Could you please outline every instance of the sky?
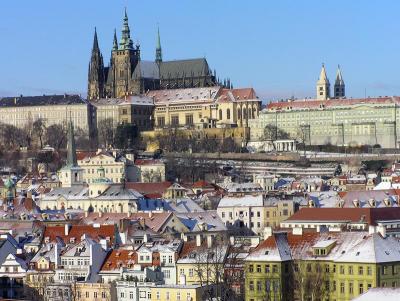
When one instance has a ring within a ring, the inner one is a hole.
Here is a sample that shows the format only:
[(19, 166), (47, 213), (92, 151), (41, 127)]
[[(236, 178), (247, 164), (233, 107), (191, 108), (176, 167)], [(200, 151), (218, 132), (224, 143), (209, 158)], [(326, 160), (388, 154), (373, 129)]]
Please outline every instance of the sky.
[(400, 1), (346, 0), (325, 1), (263, 0), (167, 0), (71, 0), (65, 1), (43, 0), (0, 1), (0, 96), (55, 94), (60, 93), (73, 93), (86, 94), (88, 65), (93, 41), (94, 28), (97, 27), (100, 46), (105, 62), (109, 61), (114, 27), (120, 37), (124, 7), (127, 8), (132, 39), (141, 44), (141, 59), (154, 61), (155, 53), (157, 24), (160, 28), (164, 60), (206, 57), (211, 68), (216, 70), (219, 77), (229, 77), (235, 87), (253, 87), (263, 101), (285, 99), (293, 96), (299, 98), (315, 96), (315, 85), (323, 62), (332, 86), (334, 82), (337, 65), (340, 63), (348, 97), (400, 95), (400, 20), (398, 16)]

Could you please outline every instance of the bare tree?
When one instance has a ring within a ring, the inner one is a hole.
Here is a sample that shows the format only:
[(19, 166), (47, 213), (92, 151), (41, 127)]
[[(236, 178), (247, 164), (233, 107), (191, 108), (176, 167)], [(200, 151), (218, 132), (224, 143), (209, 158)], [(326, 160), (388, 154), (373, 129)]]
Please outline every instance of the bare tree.
[(107, 119), (100, 120), (98, 124), (98, 137), (99, 141), (104, 147), (113, 146), (115, 142), (116, 131), (116, 127), (112, 118), (105, 118)]
[(289, 134), (283, 130), (272, 124), (269, 124), (265, 126), (264, 131), (264, 139), (273, 141), (281, 139), (287, 139), (289, 138)]
[(46, 130), (46, 134), (45, 139), (46, 137), (46, 143), (51, 146), (58, 150), (59, 150), (66, 147), (67, 136), (66, 129), (60, 124), (56, 124), (49, 126)]
[(293, 279), (293, 283), (294, 293), (297, 300), (304, 301), (309, 300), (314, 301), (321, 300), (325, 300), (329, 293), (329, 274), (323, 268), (322, 264), (319, 262), (313, 262), (302, 260), (294, 260), (292, 269)]

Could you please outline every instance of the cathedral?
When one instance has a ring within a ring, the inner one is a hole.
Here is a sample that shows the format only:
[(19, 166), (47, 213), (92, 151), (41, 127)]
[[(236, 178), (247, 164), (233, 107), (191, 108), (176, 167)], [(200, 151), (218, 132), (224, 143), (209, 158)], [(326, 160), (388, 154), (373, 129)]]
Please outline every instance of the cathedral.
[(230, 80), (226, 80), (220, 84), (216, 78), (216, 73), (211, 71), (205, 58), (168, 61), (163, 61), (162, 56), (162, 51), (159, 30), (157, 36), (157, 42), (154, 62), (141, 60), (140, 53), (140, 45), (134, 45), (131, 38), (127, 14), (125, 9), (121, 38), (118, 44), (117, 34), (114, 32), (113, 44), (109, 66), (105, 68), (102, 54), (99, 48), (97, 34), (95, 29), (93, 46), (89, 65), (88, 78), (88, 99), (91, 100), (108, 97), (121, 98), (130, 95), (135, 95), (144, 93), (150, 90), (204, 87), (220, 85), (231, 88)]
[[(331, 98), (330, 89), (330, 83), (328, 78), (326, 72), (324, 64), (322, 64), (322, 67), (319, 78), (316, 85), (317, 93), (317, 99), (320, 100), (326, 100)], [(342, 75), (341, 71), (340, 66), (338, 66), (334, 87), (334, 94), (333, 98), (338, 99), (345, 98), (345, 84)]]

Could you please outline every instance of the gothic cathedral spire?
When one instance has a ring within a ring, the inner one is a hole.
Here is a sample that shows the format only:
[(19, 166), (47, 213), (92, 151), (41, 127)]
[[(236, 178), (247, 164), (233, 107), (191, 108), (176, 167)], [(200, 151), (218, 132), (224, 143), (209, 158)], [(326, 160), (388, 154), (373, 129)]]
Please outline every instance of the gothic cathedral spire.
[(76, 149), (75, 145), (74, 130), (72, 120), (69, 120), (68, 125), (67, 145), (67, 166), (73, 167), (77, 166)]
[(335, 81), (334, 88), (334, 97), (337, 98), (344, 98), (345, 96), (345, 84), (342, 75), (340, 67), (340, 65), (338, 65), (338, 67)]
[(125, 12), (123, 22), (122, 34), (120, 42), (120, 46), (121, 50), (129, 49), (133, 49), (133, 43), (130, 36), (130, 30), (128, 22), (128, 18), (126, 9), (125, 7)]
[(319, 78), (317, 82), (316, 89), (317, 87), (317, 99), (320, 100), (326, 100), (330, 98), (330, 85), (329, 80), (327, 77), (325, 67), (323, 63)]
[(88, 79), (88, 98), (91, 100), (100, 98), (104, 97), (104, 87), (105, 83), (104, 70), (103, 58), (99, 46), (98, 42), (97, 31), (95, 27), (93, 46), (91, 54), (91, 59), (89, 64)]
[(118, 49), (118, 43), (117, 38), (116, 29), (114, 29), (113, 45), (112, 51), (113, 49), (113, 51), (117, 51)]
[(160, 34), (159, 27), (158, 28), (157, 37), (156, 54), (155, 62), (158, 64), (162, 62), (162, 51), (160, 38)]

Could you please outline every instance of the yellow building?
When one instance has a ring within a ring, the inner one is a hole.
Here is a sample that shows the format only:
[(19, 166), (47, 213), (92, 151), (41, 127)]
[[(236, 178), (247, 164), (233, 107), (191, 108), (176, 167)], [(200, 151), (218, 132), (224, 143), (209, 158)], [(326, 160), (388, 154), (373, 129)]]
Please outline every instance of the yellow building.
[(105, 173), (105, 177), (109, 179), (114, 183), (122, 183), (124, 180), (129, 181), (134, 181), (136, 176), (135, 171), (133, 165), (133, 155), (129, 154), (123, 156), (119, 155), (115, 152), (113, 153), (109, 152), (99, 149), (96, 153), (90, 152), (82, 152), (77, 154), (77, 162), (79, 166), (82, 170), (83, 181), (87, 183), (92, 183), (99, 177), (97, 172), (98, 168), (102, 167)]
[(176, 264), (177, 270), (177, 276), (180, 283), (183, 277), (184, 283), (193, 285), (197, 284), (215, 284), (222, 281), (224, 273), (224, 266), (228, 253), (228, 246), (225, 244), (218, 244), (213, 236), (209, 235), (202, 239), (202, 237), (199, 233), (196, 237), (195, 241), (185, 241), (181, 253), (179, 254), (179, 258)]
[(273, 300), (313, 299), (347, 301), (362, 294), (372, 287), (398, 287), (400, 283), (399, 277), (400, 271), (400, 242), (392, 237), (386, 237), (380, 233), (356, 232), (326, 232), (322, 233), (312, 232), (303, 233), (299, 228), (290, 233), (274, 233), (255, 248), (245, 260), (245, 293), (247, 301), (261, 301), (267, 298)]
[(158, 285), (151, 288), (151, 300), (154, 301), (166, 300), (175, 301), (191, 300), (192, 301), (200, 301), (205, 300), (207, 290), (210, 290), (210, 286), (194, 285), (182, 284), (180, 285)]
[(155, 108), (154, 113), (155, 129), (162, 129), (167, 127), (184, 128), (195, 128), (202, 129), (206, 128), (243, 127), (247, 127), (248, 120), (257, 118), (260, 110), (261, 102), (257, 97), (253, 88), (239, 89), (225, 89), (219, 86), (211, 87), (184, 89), (160, 90), (147, 92), (147, 96), (151, 97), (154, 101)]

